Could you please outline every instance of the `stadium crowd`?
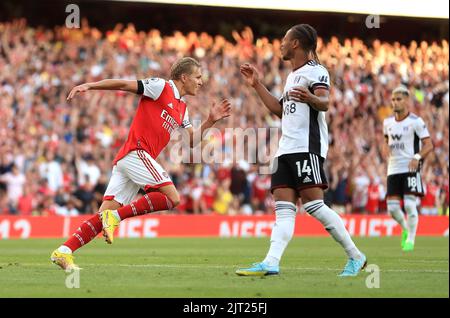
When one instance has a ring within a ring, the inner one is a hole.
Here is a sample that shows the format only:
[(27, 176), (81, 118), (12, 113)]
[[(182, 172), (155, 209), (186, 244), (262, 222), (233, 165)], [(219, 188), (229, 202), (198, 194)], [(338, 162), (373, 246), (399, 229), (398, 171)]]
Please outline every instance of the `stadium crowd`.
[[(88, 92), (67, 104), (66, 97), (71, 88), (80, 83), (109, 78), (129, 78), (168, 77), (171, 64), (180, 56), (193, 56), (202, 62), (205, 84), (198, 97), (187, 97), (190, 116), (194, 124), (207, 116), (208, 105), (224, 97), (232, 101), (234, 111), (231, 117), (217, 125), (218, 130), (210, 139), (210, 143), (217, 143), (224, 152), (223, 163), (180, 163), (173, 159), (174, 140), (157, 159), (171, 176), (182, 197), (182, 203), (174, 213), (258, 214), (271, 212), (273, 203), (270, 194), (270, 175), (258, 173), (267, 162), (256, 162), (254, 154), (265, 146), (276, 146), (278, 138), (267, 138), (257, 143), (246, 140), (243, 154), (228, 146), (238, 135), (224, 128), (237, 127), (244, 129), (280, 128), (280, 120), (269, 113), (251, 90), (243, 84), (239, 74), (239, 64), (250, 61), (258, 67), (265, 83), (275, 96), (281, 96), (285, 79), (291, 67), (279, 57), (280, 41), (254, 37), (251, 28), (233, 32), (231, 41), (220, 35), (175, 32), (169, 36), (162, 36), (158, 30), (138, 31), (131, 25), (117, 24), (114, 29), (103, 33), (83, 21), (81, 29), (71, 29), (61, 26), (50, 29), (28, 27), (25, 19), (0, 24), (0, 214), (43, 215), (73, 215), (97, 212), (112, 169), (112, 160), (126, 137), (139, 97), (132, 94), (100, 91)], [(319, 39), (318, 56), (332, 77), (331, 106), (327, 116), (330, 134), (330, 146), (327, 169), (330, 186), (325, 198), (340, 213), (385, 213), (386, 151), (382, 127), (382, 120), (391, 114), (390, 91), (401, 83), (409, 87), (413, 96), (412, 111), (425, 119), (431, 134), (435, 149), (425, 162), (423, 177), (427, 192), (420, 209), (422, 214), (448, 214), (449, 112), (448, 74), (449, 50), (447, 40), (437, 43), (415, 42), (405, 45), (375, 41), (367, 43), (360, 39), (344, 39), (332, 38), (326, 41)]]

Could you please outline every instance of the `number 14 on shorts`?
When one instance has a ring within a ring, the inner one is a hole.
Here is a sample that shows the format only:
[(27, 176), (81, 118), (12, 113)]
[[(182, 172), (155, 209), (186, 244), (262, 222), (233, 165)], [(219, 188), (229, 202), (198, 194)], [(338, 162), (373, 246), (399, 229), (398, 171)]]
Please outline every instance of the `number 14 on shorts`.
[(311, 174), (312, 170), (309, 164), (308, 160), (304, 160), (302, 161), (298, 161), (296, 162), (298, 174), (298, 178), (299, 176), (301, 178), (303, 173), (308, 175), (309, 177)]

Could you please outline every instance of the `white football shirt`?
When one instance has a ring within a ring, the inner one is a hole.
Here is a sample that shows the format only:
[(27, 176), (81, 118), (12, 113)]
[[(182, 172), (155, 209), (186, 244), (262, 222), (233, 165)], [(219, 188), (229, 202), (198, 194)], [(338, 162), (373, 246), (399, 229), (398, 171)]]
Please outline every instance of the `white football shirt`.
[(282, 121), (282, 135), (279, 142), (279, 146), (276, 157), (286, 154), (297, 153), (313, 153), (326, 159), (328, 148), (328, 130), (324, 112), (317, 111), (306, 103), (296, 102), (289, 99), (288, 93), (293, 87), (302, 86), (307, 88), (312, 92), (317, 88), (322, 88), (329, 89), (330, 85), (330, 81), (329, 74), (326, 68), (314, 61), (310, 61), (288, 75), (280, 103), (283, 108)]
[(383, 127), (384, 134), (388, 139), (388, 143), (390, 150), (390, 156), (388, 162), (388, 175), (407, 173), (409, 172), (409, 163), (413, 158), (414, 154), (419, 153), (421, 148), (421, 140), (430, 136), (429, 132), (422, 118), (412, 113), (410, 113), (406, 118), (401, 121), (397, 121), (394, 116), (389, 117), (384, 120)]

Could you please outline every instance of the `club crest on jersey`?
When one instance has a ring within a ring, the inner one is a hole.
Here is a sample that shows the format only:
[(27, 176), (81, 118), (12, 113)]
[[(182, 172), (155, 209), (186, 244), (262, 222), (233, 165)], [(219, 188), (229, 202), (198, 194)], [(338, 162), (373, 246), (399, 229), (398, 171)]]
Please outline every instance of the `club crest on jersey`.
[(300, 86), (307, 86), (307, 80), (304, 76), (300, 75), (297, 75), (294, 80), (294, 84), (298, 84)]
[(403, 129), (403, 131), (408, 131), (409, 129), (409, 127), (408, 126), (404, 126)]

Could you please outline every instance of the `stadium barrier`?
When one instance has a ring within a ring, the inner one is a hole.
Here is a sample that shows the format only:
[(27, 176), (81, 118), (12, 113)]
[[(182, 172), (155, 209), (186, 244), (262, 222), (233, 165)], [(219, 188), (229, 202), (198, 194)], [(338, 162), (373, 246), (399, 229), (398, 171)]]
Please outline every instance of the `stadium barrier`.
[[(274, 223), (274, 216), (230, 216), (208, 215), (158, 215), (154, 214), (123, 220), (118, 230), (117, 237), (130, 238), (181, 237), (269, 237)], [(67, 237), (76, 230), (79, 225), (91, 216), (87, 215), (74, 217), (48, 216), (0, 216), (0, 239), (53, 238), (62, 238)], [(368, 236), (372, 237), (400, 235), (401, 231), (400, 226), (388, 216), (347, 215), (342, 218), (352, 236)], [(424, 236), (448, 236), (449, 220), (447, 216), (420, 216), (419, 225), (417, 234)], [(328, 235), (319, 222), (309, 215), (298, 215), (295, 230), (295, 236), (323, 236)]]

